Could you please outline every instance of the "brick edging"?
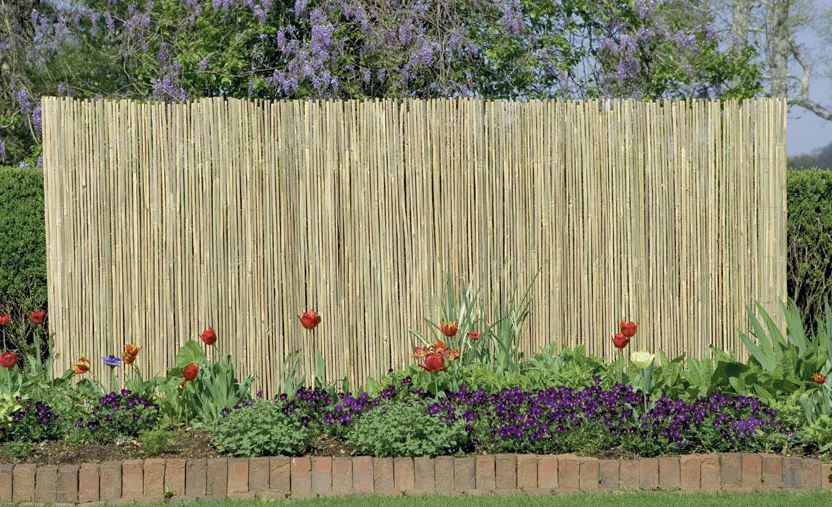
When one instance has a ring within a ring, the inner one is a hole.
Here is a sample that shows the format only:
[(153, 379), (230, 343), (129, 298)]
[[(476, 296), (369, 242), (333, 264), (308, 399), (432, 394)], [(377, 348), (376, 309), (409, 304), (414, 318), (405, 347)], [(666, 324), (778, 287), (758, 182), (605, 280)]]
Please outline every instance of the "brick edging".
[(179, 459), (152, 459), (77, 465), (0, 464), (0, 502), (75, 503), (126, 501), (158, 501), (168, 497), (175, 499), (274, 498), (360, 495), (467, 494), (471, 495), (517, 493), (544, 494), (644, 489), (670, 491), (738, 492), (788, 490), (793, 491), (832, 490), (832, 464), (822, 464), (819, 459), (743, 453), (728, 453), (614, 460), (578, 457), (574, 455), (523, 455), (507, 454), (428, 458), (312, 457), (219, 458), (187, 460)]

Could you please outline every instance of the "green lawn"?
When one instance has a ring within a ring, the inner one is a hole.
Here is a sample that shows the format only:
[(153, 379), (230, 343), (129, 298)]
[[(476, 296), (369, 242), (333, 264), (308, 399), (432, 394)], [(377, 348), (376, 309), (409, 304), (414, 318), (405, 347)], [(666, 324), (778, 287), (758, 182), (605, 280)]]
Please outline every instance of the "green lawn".
[[(547, 496), (444, 497), (440, 496), (420, 497), (362, 497), (279, 501), (281, 505), (304, 507), (356, 507), (367, 506), (390, 507), (416, 507), (440, 505), (444, 507), (531, 507), (556, 505), (561, 506), (619, 506), (626, 507), (655, 506), (659, 504), (678, 506), (728, 506), (735, 507), (800, 506), (804, 505), (815, 507), (832, 504), (832, 493), (780, 493), (724, 494), (641, 493)], [(176, 505), (207, 507), (231, 506), (238, 507), (252, 506), (276, 502), (267, 500), (250, 500), (244, 501), (210, 502), (184, 502)]]

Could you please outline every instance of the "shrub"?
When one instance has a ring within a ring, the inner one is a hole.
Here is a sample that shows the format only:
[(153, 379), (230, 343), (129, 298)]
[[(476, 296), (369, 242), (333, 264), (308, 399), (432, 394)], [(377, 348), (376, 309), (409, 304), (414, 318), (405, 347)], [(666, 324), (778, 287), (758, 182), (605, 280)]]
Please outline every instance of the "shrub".
[(43, 173), (39, 170), (8, 168), (0, 168), (0, 251), (0, 311), (9, 311), (16, 315), (22, 316), (24, 312), (34, 308), (45, 308), (47, 303), (45, 230), (44, 217)]
[(386, 401), (380, 404), (373, 410), (359, 417), (346, 434), (346, 440), (359, 454), (368, 454), (379, 457), (394, 456), (432, 456), (452, 454), (471, 449), (471, 440), (466, 434), (464, 421), (445, 422), (442, 418), (428, 414), (426, 403), (416, 400), (410, 402), (400, 401)]
[(817, 169), (789, 170), (788, 177), (788, 221), (787, 225), (788, 257), (788, 292), (791, 298), (795, 300), (807, 320), (807, 325), (814, 322), (814, 316), (822, 314), (824, 302), (832, 296), (832, 171)]
[(262, 400), (258, 400), (248, 406), (233, 410), (226, 416), (220, 419), (212, 431), (212, 442), (218, 449), (234, 456), (245, 457), (279, 455), (295, 455), (302, 454), (310, 447), (312, 432), (296, 418), (285, 414), (278, 403)]

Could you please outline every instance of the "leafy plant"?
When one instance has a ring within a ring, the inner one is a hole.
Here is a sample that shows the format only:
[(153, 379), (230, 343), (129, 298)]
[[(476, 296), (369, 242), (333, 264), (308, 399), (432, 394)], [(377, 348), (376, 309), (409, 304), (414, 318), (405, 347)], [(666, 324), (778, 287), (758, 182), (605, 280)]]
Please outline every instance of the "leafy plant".
[(149, 429), (142, 431), (139, 435), (139, 439), (147, 453), (152, 456), (159, 456), (172, 446), (175, 442), (173, 435), (169, 429), (165, 427), (160, 427), (153, 429)]
[(347, 433), (345, 439), (354, 448), (356, 453), (377, 456), (432, 456), (452, 454), (462, 451), (470, 450), (471, 442), (465, 431), (465, 423), (461, 420), (449, 424), (440, 418), (429, 415), (425, 404), (417, 401), (405, 402), (393, 402), (387, 401), (357, 419)]
[[(204, 352), (198, 343), (192, 340), (186, 343), (177, 354), (174, 367), (168, 372), (165, 380), (159, 383), (159, 404), (164, 416), (173, 422), (204, 424), (211, 424), (219, 419), (223, 412), (231, 409), (241, 401), (250, 398), (251, 387), (253, 380), (251, 374), (242, 380), (237, 379), (235, 368), (229, 355), (214, 362), (208, 362)], [(198, 376), (192, 381), (184, 382), (183, 370), (190, 365), (198, 365)]]
[(39, 442), (58, 439), (63, 435), (60, 423), (58, 419), (50, 406), (42, 402), (30, 399), (23, 402), (21, 407), (12, 414), (12, 422), (10, 433), (12, 440), (19, 441)]
[(78, 418), (75, 424), (76, 429), (88, 432), (96, 441), (105, 442), (126, 438), (133, 438), (143, 431), (152, 429), (159, 423), (160, 415), (158, 405), (135, 394), (126, 389), (116, 392), (111, 392), (99, 399), (97, 405), (90, 414)]
[(218, 422), (212, 430), (212, 443), (220, 450), (231, 455), (244, 457), (261, 456), (294, 455), (302, 454), (310, 447), (312, 433), (297, 418), (286, 415), (277, 403), (258, 399), (251, 405), (232, 411)]

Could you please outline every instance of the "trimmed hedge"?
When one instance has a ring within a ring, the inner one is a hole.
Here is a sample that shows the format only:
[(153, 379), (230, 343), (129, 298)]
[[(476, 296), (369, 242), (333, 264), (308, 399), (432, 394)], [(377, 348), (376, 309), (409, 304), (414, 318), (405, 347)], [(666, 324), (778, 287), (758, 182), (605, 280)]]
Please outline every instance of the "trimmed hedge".
[(42, 170), (10, 168), (0, 168), (0, 311), (11, 311), (15, 316), (34, 308), (47, 308), (45, 227), (43, 185), (43, 175)]
[(788, 221), (787, 225), (788, 269), (787, 281), (789, 294), (810, 321), (814, 321), (814, 317), (823, 313), (825, 303), (832, 294), (832, 171), (821, 169), (795, 169), (788, 172)]
[[(7, 310), (18, 312), (37, 307), (45, 308), (47, 303), (43, 189), (42, 171), (30, 169), (0, 168), (0, 311)], [(820, 169), (792, 169), (788, 175), (788, 293), (809, 318), (823, 311), (824, 301), (832, 295), (832, 171)]]

